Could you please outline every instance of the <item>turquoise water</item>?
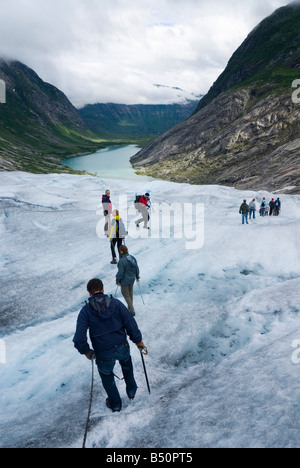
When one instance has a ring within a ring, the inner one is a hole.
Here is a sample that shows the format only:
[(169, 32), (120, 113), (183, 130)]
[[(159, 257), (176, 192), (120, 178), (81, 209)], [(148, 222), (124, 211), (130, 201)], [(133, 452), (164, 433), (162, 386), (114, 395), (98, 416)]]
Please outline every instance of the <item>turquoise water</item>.
[(62, 164), (76, 170), (88, 171), (88, 172), (96, 174), (103, 178), (130, 179), (145, 179), (145, 176), (138, 176), (135, 172), (130, 163), (129, 159), (141, 149), (135, 145), (125, 145), (123, 146), (118, 146), (110, 147), (100, 150), (95, 153), (88, 155), (65, 159)]

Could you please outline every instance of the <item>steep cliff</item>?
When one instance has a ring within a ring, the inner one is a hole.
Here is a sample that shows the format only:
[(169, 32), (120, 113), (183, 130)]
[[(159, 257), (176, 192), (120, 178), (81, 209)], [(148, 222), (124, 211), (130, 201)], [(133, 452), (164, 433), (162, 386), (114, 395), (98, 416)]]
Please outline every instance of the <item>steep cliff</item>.
[(6, 104), (0, 104), (0, 169), (13, 170), (19, 169), (24, 170), (30, 170), (34, 172), (49, 172), (49, 170), (65, 170), (58, 165), (59, 161), (67, 155), (94, 150), (98, 146), (93, 140), (93, 136), (81, 118), (77, 110), (60, 90), (40, 79), (34, 71), (20, 62), (0, 60), (0, 78), (5, 83), (6, 95)]
[(254, 29), (230, 60), (227, 67), (207, 94), (200, 102), (193, 116), (189, 119), (158, 138), (132, 158), (133, 165), (141, 173), (177, 181), (201, 184), (223, 184), (242, 188), (280, 190), (291, 193), (300, 193), (300, 104), (292, 100), (292, 84), (295, 79), (300, 79), (300, 4), (296, 3), (279, 9)]

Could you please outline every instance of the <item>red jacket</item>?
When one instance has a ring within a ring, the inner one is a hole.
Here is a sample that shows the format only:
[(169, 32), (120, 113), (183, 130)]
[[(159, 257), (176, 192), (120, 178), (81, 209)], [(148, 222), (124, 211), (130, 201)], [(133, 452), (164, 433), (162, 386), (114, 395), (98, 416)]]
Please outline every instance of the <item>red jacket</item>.
[(147, 206), (148, 204), (149, 199), (147, 198), (143, 195), (139, 200), (139, 203), (141, 203)]
[[(109, 197), (106, 195), (102, 195), (102, 198), (103, 210), (105, 215), (113, 213), (112, 212), (112, 204)], [(106, 214), (105, 212), (106, 210), (107, 212)]]

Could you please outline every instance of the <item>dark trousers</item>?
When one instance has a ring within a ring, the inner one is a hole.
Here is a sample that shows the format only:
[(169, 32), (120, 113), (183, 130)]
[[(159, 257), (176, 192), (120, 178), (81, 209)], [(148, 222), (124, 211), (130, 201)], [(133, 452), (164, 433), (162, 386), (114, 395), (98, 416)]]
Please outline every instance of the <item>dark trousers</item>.
[(132, 360), (131, 360), (129, 344), (126, 342), (125, 344), (112, 350), (97, 355), (96, 361), (103, 386), (107, 394), (110, 406), (114, 412), (116, 411), (120, 411), (122, 407), (122, 401), (117, 387), (115, 381), (115, 377), (113, 371), (116, 361), (118, 360), (121, 366), (126, 386), (126, 393), (129, 398), (134, 398), (137, 389), (137, 385), (134, 378)]
[(116, 259), (116, 254), (115, 247), (117, 243), (118, 254), (120, 258), (120, 254), (119, 249), (122, 244), (122, 239), (117, 238), (113, 238), (111, 241), (111, 248), (112, 258), (115, 259)]

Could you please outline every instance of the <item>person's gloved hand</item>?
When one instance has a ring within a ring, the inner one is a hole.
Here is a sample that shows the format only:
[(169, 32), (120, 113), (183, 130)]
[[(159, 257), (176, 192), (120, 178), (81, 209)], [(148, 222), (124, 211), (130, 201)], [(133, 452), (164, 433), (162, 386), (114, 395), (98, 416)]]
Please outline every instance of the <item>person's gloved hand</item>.
[(147, 347), (144, 344), (142, 340), (141, 342), (140, 342), (136, 344), (139, 350), (145, 355), (149, 354), (148, 353)]
[(85, 354), (86, 358), (89, 360), (93, 360), (95, 358), (95, 354), (94, 350), (89, 350), (89, 352)]

